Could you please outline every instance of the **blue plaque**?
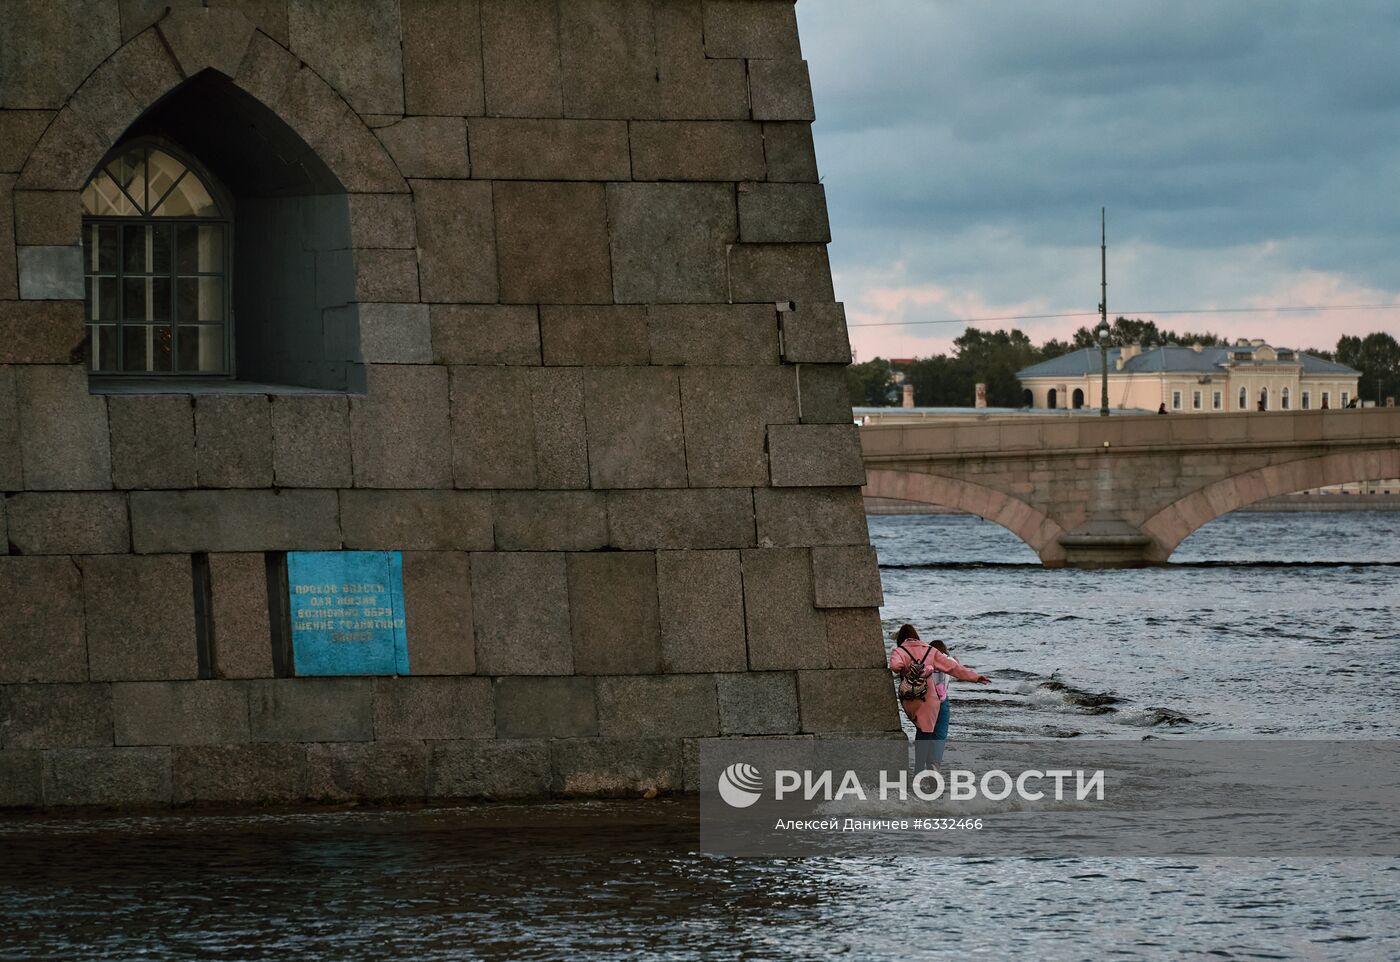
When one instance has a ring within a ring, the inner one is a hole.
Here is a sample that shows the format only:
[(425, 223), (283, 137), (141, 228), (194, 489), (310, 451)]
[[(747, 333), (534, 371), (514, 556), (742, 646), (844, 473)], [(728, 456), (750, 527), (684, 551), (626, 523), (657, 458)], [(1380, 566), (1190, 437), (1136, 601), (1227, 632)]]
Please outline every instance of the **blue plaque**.
[(287, 553), (290, 624), (296, 676), (409, 674), (403, 595), (402, 557), (400, 552), (331, 551)]

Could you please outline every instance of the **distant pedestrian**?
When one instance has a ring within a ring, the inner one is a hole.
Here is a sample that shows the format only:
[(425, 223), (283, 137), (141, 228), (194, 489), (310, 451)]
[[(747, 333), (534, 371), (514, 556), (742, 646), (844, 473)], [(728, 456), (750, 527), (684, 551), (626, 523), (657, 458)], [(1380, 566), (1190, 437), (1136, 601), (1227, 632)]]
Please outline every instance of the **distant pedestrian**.
[(1159, 405), (1158, 415), (1166, 415), (1169, 413), (1165, 402), (1164, 402)]
[(889, 657), (889, 668), (899, 679), (899, 698), (905, 714), (915, 724), (915, 774), (940, 763), (946, 742), (949, 719), (947, 697), (946, 676), (981, 684), (989, 683), (990, 678), (961, 665), (957, 660), (946, 654), (946, 646), (936, 641), (929, 645), (922, 641), (913, 625), (904, 624), (896, 634), (896, 645)]

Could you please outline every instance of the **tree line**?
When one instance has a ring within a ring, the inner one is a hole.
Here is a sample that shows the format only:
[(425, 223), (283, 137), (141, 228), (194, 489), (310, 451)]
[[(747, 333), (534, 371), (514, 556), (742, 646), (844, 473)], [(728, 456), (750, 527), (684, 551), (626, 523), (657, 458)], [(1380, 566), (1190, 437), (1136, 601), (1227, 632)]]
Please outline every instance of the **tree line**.
[[(1013, 408), (1022, 406), (1022, 389), (1015, 373), (1031, 365), (1087, 347), (1099, 347), (1093, 328), (1080, 327), (1070, 340), (1050, 339), (1036, 346), (1021, 329), (985, 331), (969, 327), (954, 341), (951, 353), (918, 358), (898, 368), (913, 387), (916, 405), (928, 407), (966, 407), (974, 404), (976, 383), (986, 383), (988, 406)], [(1305, 348), (1306, 353), (1347, 365), (1361, 372), (1358, 393), (1361, 398), (1384, 403), (1384, 397), (1400, 394), (1400, 343), (1390, 333), (1378, 332), (1363, 336), (1342, 336), (1334, 349)], [(1227, 347), (1232, 341), (1212, 332), (1177, 332), (1161, 329), (1151, 320), (1119, 316), (1110, 327), (1110, 347), (1138, 344), (1148, 348), (1171, 344)], [(851, 403), (856, 406), (894, 406), (901, 403), (892, 365), (887, 359), (878, 358), (850, 366), (847, 375)]]

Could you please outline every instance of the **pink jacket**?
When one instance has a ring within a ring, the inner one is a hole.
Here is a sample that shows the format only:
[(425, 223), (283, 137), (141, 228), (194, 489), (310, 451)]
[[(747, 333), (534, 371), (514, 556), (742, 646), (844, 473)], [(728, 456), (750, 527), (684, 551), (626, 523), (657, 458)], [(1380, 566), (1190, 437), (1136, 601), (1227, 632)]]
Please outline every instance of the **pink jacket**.
[[(922, 677), (928, 677), (937, 671), (946, 673), (955, 678), (966, 681), (975, 681), (978, 677), (978, 672), (962, 666), (957, 660), (929, 646), (923, 641), (912, 639), (893, 649), (889, 658), (889, 669), (901, 678), (905, 671), (923, 659)], [(933, 731), (942, 702), (931, 684), (928, 696), (921, 700), (901, 702), (906, 714), (920, 731)]]

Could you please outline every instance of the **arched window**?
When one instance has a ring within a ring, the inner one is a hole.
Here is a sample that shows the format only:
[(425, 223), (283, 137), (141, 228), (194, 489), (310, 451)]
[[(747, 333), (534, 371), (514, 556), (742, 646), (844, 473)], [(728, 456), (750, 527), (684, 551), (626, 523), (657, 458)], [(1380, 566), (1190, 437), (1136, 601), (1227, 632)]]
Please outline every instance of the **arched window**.
[(231, 375), (231, 319), (229, 290), (230, 214), (228, 201), (215, 199), (222, 191), (171, 148), (152, 140), (125, 144), (92, 176), (83, 191), (83, 252), (86, 283), (88, 366), (95, 375)]
[(1074, 409), (1082, 409), (1084, 406), (1084, 393), (1082, 389), (1076, 388), (1073, 393), (1072, 398), (1072, 405)]
[(1239, 390), (1238, 403), (1240, 411), (1248, 410), (1247, 388), (1242, 386)]
[(1290, 410), (1290, 389), (1287, 387), (1282, 387), (1280, 393), (1280, 408), (1283, 410)]
[(1054, 388), (1050, 388), (1047, 394), (1047, 408), (1052, 409), (1056, 409), (1057, 405), (1057, 390)]
[(1265, 411), (1269, 410), (1269, 392), (1267, 387), (1263, 387), (1261, 390), (1259, 400), (1259, 411)]
[(1022, 393), (1022, 406), (1026, 408), (1034, 408), (1034, 399), (1033, 392), (1029, 389), (1024, 389)]

